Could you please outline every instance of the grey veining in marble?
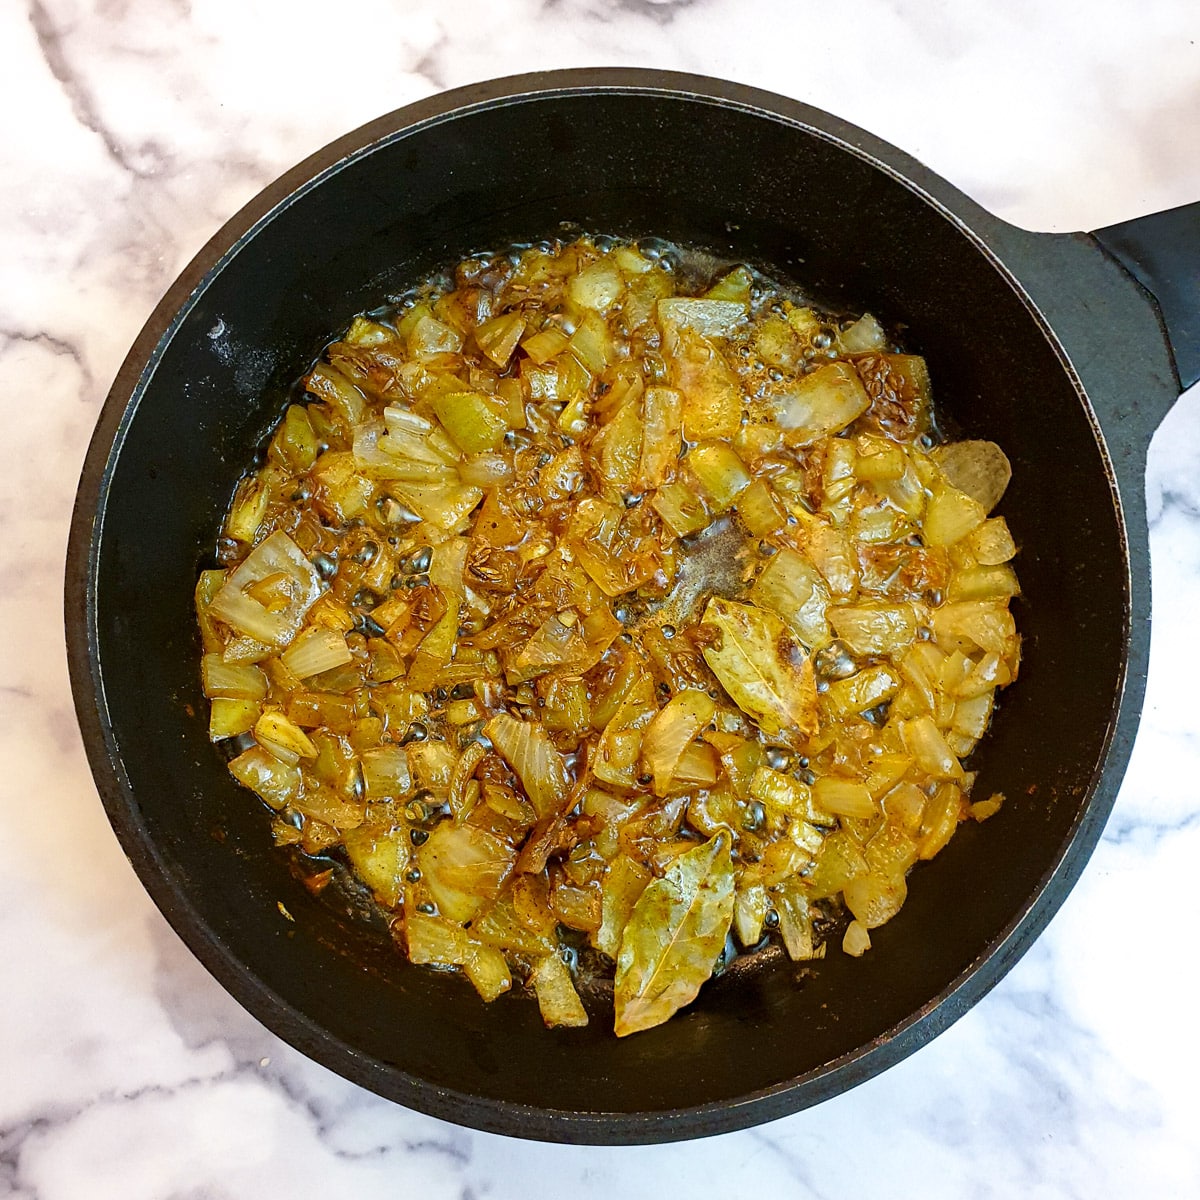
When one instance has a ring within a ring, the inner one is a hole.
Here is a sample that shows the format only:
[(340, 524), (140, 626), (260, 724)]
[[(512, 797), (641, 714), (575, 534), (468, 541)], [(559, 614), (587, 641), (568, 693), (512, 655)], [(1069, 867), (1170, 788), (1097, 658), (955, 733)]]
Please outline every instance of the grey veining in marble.
[(222, 222), (278, 173), (347, 129), (437, 89), (522, 70), (576, 65), (651, 65), (716, 74), (787, 93), (856, 122), (910, 151), (1004, 218), (1038, 229), (1089, 228), (1200, 197), (1200, 9), (1193, 0), (1006, 0), (491, 0), (362, 0), (354, 5), (195, 0), (6, 0), (0, 7), (0, 391), (4, 414), (0, 490), (0, 808), (6, 855), (0, 878), (0, 1194), (28, 1200), (196, 1200), (220, 1197), (482, 1197), (708, 1195), (812, 1198), (1189, 1197), (1200, 1195), (1200, 1055), (1195, 1040), (1194, 932), (1200, 920), (1200, 726), (1195, 717), (1200, 664), (1200, 389), (1181, 400), (1155, 439), (1146, 476), (1156, 603), (1146, 714), (1125, 786), (1097, 854), (1046, 935), (998, 988), (946, 1034), (888, 1073), (822, 1107), (756, 1130), (683, 1146), (613, 1150), (539, 1146), (469, 1132), (390, 1106), (312, 1064), (262, 1029), (209, 978), (156, 913), (119, 851), (95, 795), (74, 723), (62, 645), (60, 596), (66, 529), (78, 470), (104, 391), (146, 316), (176, 273)]

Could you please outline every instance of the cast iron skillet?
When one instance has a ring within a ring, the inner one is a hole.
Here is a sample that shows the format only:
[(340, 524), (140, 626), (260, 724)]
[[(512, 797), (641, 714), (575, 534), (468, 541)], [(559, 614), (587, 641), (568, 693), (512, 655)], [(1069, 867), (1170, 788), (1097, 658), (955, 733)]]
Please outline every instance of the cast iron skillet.
[[(632, 1144), (702, 1136), (762, 1122), (834, 1096), (896, 1062), (953, 1022), (1005, 974), (1059, 907), (1099, 838), (1129, 756), (1145, 685), (1150, 597), (1143, 482), (1145, 448), (1158, 421), (1200, 368), (1200, 205), (1089, 235), (1032, 235), (995, 219), (903, 153), (832, 117), (781, 97), (710, 79), (648, 71), (604, 70), (530, 75), (458, 90), (403, 109), (348, 135), (282, 177), (228, 223), (171, 287), (129, 354), (104, 408), (84, 468), (70, 539), (65, 616), (75, 702), (95, 780), (121, 843), (158, 907), (218, 980), (270, 1029), (334, 1071), (404, 1105), (479, 1129), (557, 1141)], [(861, 961), (836, 952), (810, 972), (779, 962), (730, 972), (666, 1026), (618, 1042), (600, 997), (587, 1031), (544, 1031), (533, 1000), (515, 995), (485, 1007), (462, 980), (409, 966), (388, 948), (384, 931), (308, 894), (268, 845), (267, 812), (234, 784), (207, 739), (191, 595), (235, 483), (285, 402), (287, 386), (352, 315), (436, 267), (478, 250), (574, 229), (667, 238), (766, 266), (823, 297), (908, 326), (910, 347), (929, 356), (939, 404), (963, 435), (998, 440), (1016, 471), (1003, 509), (1019, 543), (1025, 664), (976, 760), (980, 795), (1003, 790), (1009, 803), (986, 827), (965, 826), (945, 853), (913, 876), (908, 904)]]

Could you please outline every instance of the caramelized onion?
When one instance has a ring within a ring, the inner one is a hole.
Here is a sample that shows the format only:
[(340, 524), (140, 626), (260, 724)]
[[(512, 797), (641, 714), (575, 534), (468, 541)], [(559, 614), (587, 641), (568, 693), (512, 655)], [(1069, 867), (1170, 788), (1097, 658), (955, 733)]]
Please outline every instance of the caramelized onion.
[(583, 239), (473, 258), (389, 308), (357, 319), (302, 381), (305, 401), (288, 406), (260, 467), (239, 485), (225, 522), (219, 569), (202, 571), (195, 594), (212, 740), (241, 739), (229, 770), (273, 810), (275, 844), (345, 861), (391, 917), (399, 946), (414, 962), (461, 971), (489, 1003), (521, 981), (535, 992), (547, 1025), (576, 1026), (589, 1020), (574, 984), (580, 938), (614, 974), (617, 1035), (663, 1022), (698, 993), (732, 934), (749, 951), (768, 933), (798, 962), (822, 958), (831, 944), (857, 957), (904, 905), (910, 868), (942, 851), (966, 816), (981, 821), (1000, 811), (1002, 796), (971, 802), (974, 774), (962, 765), (990, 724), (998, 690), (1016, 680), (1021, 649), (1008, 601), (1019, 592), (1011, 531), (994, 511), (1012, 475), (1004, 452), (988, 441), (934, 446), (929, 370), (920, 356), (899, 353), (876, 316), (823, 312), (740, 265), (708, 281), (680, 249)]

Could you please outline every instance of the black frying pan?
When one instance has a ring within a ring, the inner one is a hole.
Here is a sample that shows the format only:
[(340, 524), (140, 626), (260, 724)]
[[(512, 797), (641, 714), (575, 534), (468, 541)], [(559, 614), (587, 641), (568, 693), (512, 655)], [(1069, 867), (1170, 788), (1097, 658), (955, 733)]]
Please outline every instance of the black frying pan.
[[(778, 96), (691, 76), (636, 71), (582, 71), (528, 76), (451, 92), (384, 117), (327, 148), (266, 189), (209, 243), (162, 300), (125, 362), (104, 408), (84, 468), (69, 545), (66, 614), (72, 684), (90, 763), (117, 835), (157, 905), (219, 981), (273, 1031), (340, 1074), (401, 1103), (466, 1125), (538, 1139), (607, 1143), (663, 1141), (731, 1130), (797, 1110), (845, 1090), (899, 1060), (955, 1020), (1003, 976), (1057, 910), (1097, 842), (1129, 757), (1144, 689), (1151, 598), (1142, 482), (1147, 441), (1180, 390), (1200, 372), (1200, 205), (1087, 235), (1034, 235), (998, 221), (905, 155), (839, 120)], [(553, 235), (564, 221), (588, 231), (663, 237), (764, 266), (828, 301), (907, 325), (909, 346), (929, 357), (940, 407), (963, 435), (996, 439), (1012, 458), (1015, 476), (1003, 509), (1021, 547), (1018, 622), (1027, 639), (1024, 667), (975, 759), (981, 795), (1003, 790), (1010, 802), (986, 827), (965, 826), (945, 853), (913, 875), (908, 903), (861, 961), (836, 953), (809, 972), (780, 961), (730, 971), (666, 1026), (618, 1042), (600, 1002), (587, 1031), (544, 1031), (534, 1001), (514, 995), (485, 1007), (462, 980), (410, 966), (392, 950), (382, 926), (309, 894), (269, 845), (267, 812), (233, 782), (207, 737), (190, 596), (236, 481), (284, 404), (288, 385), (351, 316), (437, 267), (477, 250)]]

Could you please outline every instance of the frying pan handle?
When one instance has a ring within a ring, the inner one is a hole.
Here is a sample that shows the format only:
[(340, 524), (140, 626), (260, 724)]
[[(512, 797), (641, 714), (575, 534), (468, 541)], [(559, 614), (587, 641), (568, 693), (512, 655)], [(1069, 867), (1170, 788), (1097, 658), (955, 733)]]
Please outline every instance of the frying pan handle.
[(1095, 240), (1132, 275), (1157, 302), (1174, 359), (1181, 387), (1184, 391), (1200, 380), (1200, 201), (1110, 226), (1093, 232)]

